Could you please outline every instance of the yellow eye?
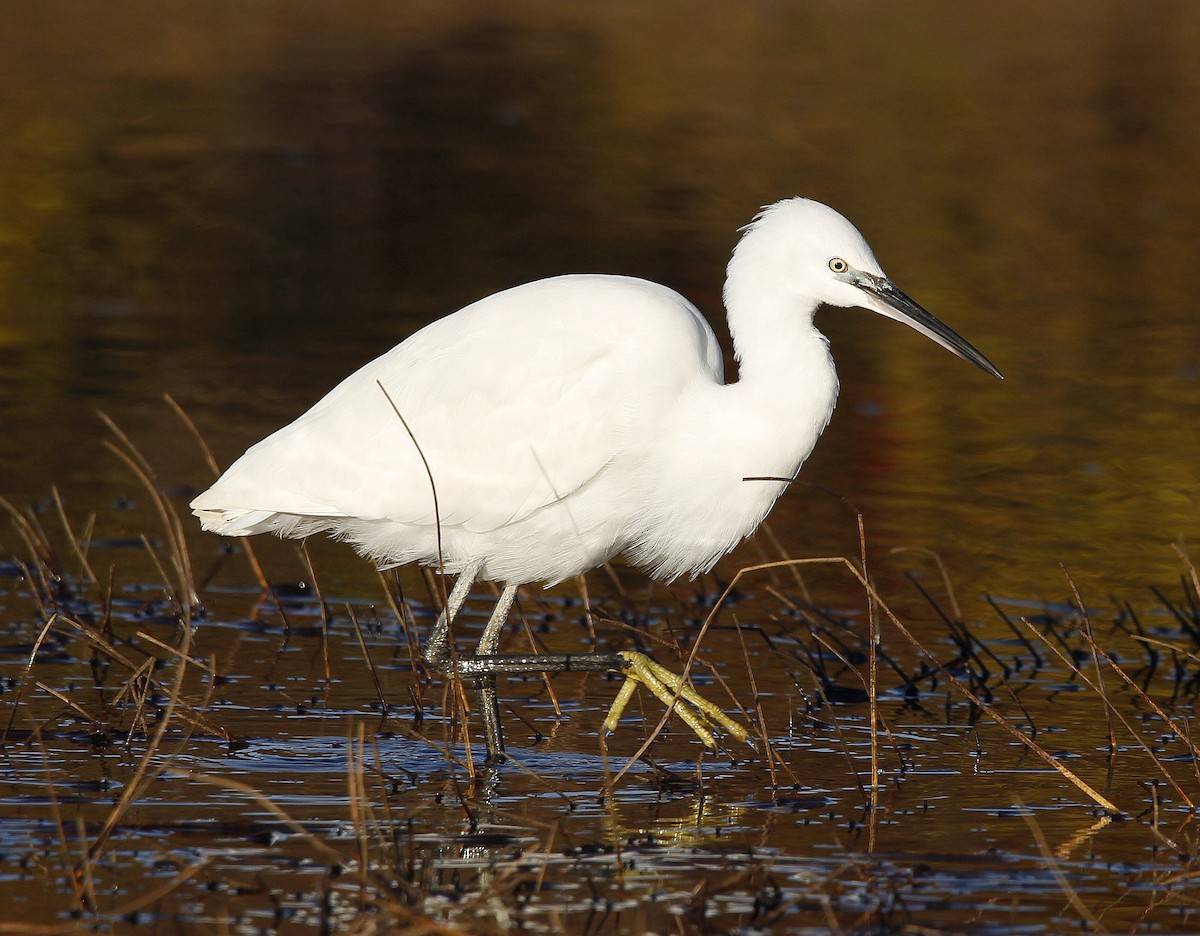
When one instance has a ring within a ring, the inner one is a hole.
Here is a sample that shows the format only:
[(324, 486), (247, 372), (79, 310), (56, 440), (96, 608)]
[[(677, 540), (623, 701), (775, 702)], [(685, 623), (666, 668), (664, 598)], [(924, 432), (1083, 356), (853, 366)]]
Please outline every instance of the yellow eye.
[(828, 262), (829, 269), (836, 274), (842, 274), (848, 272), (849, 268), (849, 264), (843, 259), (839, 257), (833, 257)]

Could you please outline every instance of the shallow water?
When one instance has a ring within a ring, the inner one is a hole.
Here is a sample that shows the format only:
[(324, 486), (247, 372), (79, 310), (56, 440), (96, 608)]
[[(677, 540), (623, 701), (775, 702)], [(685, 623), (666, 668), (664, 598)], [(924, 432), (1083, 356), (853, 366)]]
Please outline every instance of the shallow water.
[[(123, 641), (139, 630), (174, 645), (179, 624), (139, 536), (170, 561), (158, 515), (130, 469), (108, 449), (102, 409), (135, 441), (179, 506), (209, 477), (196, 444), (161, 398), (167, 392), (190, 414), (223, 464), (421, 324), (501, 287), (555, 273), (592, 270), (642, 275), (678, 288), (719, 323), (722, 270), (738, 228), (762, 204), (796, 193), (833, 203), (861, 228), (896, 282), (993, 358), (1008, 379), (995, 382), (915, 334), (856, 310), (821, 313), (841, 371), (840, 407), (815, 453), (760, 535), (703, 581), (665, 591), (618, 567), (626, 598), (600, 573), (588, 585), (602, 614), (685, 642), (736, 569), (764, 558), (859, 555), (853, 504), (863, 512), (872, 575), (889, 607), (948, 660), (947, 627), (907, 576), (962, 616), (998, 656), (1026, 658), (1011, 684), (1035, 725), (1104, 784), (1104, 707), (1054, 662), (1036, 671), (985, 593), (1014, 618), (1080, 598), (1106, 622), (1127, 602), (1144, 623), (1181, 637), (1160, 596), (1186, 609), (1176, 545), (1197, 539), (1200, 446), (1200, 320), (1189, 278), (1200, 228), (1198, 13), (1190, 3), (1016, 3), (994, 10), (957, 4), (765, 3), (706, 16), (678, 4), (529, 5), (481, 12), (476, 4), (186, 6), (167, 18), (149, 2), (94, 8), (51, 2), (0, 9), (0, 412), (0, 496), (33, 504), (75, 583), (82, 573), (51, 506), (55, 484), (101, 584), (115, 570), (111, 616)], [(707, 633), (702, 652), (739, 699), (763, 698), (772, 740), (800, 785), (758, 753), (704, 760), (703, 787), (661, 790), (641, 763), (601, 802), (596, 795), (658, 720), (654, 700), (600, 751), (599, 727), (616, 684), (599, 678), (555, 680), (559, 716), (540, 683), (510, 685), (506, 721), (518, 760), (490, 790), (464, 792), (437, 684), (424, 690), (427, 719), (414, 740), (411, 658), (375, 574), (342, 546), (312, 544), (317, 577), (332, 610), (327, 652), (311, 598), (297, 597), (289, 631), (241, 561), (189, 524), (186, 530), (206, 609), (196, 649), (222, 673), (206, 717), (236, 744), (174, 719), (164, 742), (175, 767), (248, 783), (311, 830), (357, 855), (346, 756), (360, 724), (367, 735), (371, 808), (410, 819), (397, 844), (436, 918), (474, 927), (498, 907), (536, 930), (606, 931), (767, 925), (774, 907), (794, 930), (882, 922), (1052, 932), (1080, 919), (1014, 800), (1021, 796), (1087, 907), (1111, 929), (1194, 930), (1171, 879), (1194, 832), (1164, 846), (1142, 820), (1104, 825), (1074, 790), (972, 710), (943, 680), (913, 704), (887, 694), (880, 709), (911, 763), (891, 757), (886, 813), (863, 813), (869, 716), (862, 701), (812, 710), (814, 679), (795, 654), (817, 606), (845, 625), (846, 646), (861, 649), (868, 615), (860, 589), (836, 566), (753, 576), (719, 622), (763, 628), (775, 646), (726, 628)], [(353, 918), (361, 904), (315, 849), (245, 792), (167, 776), (149, 786), (108, 844), (99, 889), (111, 910), (198, 860), (211, 864), (136, 922), (265, 930)], [(65, 920), (72, 904), (66, 871), (128, 783), (147, 741), (112, 695), (129, 673), (99, 673), (77, 639), (43, 647), (30, 674), (78, 703), (88, 718), (29, 683), (12, 726), (38, 740), (5, 748), (1, 886), (33, 921)], [(44, 616), (15, 566), (0, 575), (5, 720)], [(526, 614), (548, 615), (546, 639), (563, 648), (589, 647), (573, 584), (522, 599)], [(1119, 756), (1111, 796), (1133, 814), (1153, 799), (1139, 784), (1156, 777), (1133, 745)], [(656, 762), (692, 778), (698, 747), (676, 725), (649, 750)], [(311, 579), (291, 545), (265, 542), (260, 552), (273, 584)], [(1186, 717), (1194, 700), (1164, 663), (1150, 681)], [(344, 605), (354, 605), (390, 711), (386, 718)], [(31, 556), (15, 525), (0, 525), (0, 559)], [(910, 674), (917, 664), (908, 644), (885, 625), (885, 646)], [(401, 581), (423, 622), (431, 599), (415, 574)], [(600, 644), (631, 640), (624, 626), (601, 622)], [(98, 622), (107, 586), (82, 589)], [(208, 690), (193, 671), (184, 696), (199, 704)], [(696, 678), (714, 698), (728, 698), (703, 666)], [(472, 832), (463, 797), (488, 813)], [(895, 693), (904, 680), (885, 667), (880, 687)], [(831, 661), (839, 685), (859, 685)]]
[[(90, 902), (82, 917), (119, 930), (132, 922), (192, 929), (226, 925), (238, 932), (301, 932), (430, 918), (478, 932), (522, 926), (536, 932), (757, 931), (890, 931), (909, 924), (993, 932), (1055, 932), (1080, 925), (1071, 898), (1110, 931), (1189, 932), (1197, 925), (1186, 885), (1194, 871), (1192, 812), (1141, 747), (1146, 745), (1184, 789), (1196, 786), (1190, 750), (1107, 670), (1113, 708), (1134, 723), (1109, 759), (1102, 701), (1052, 656), (1051, 645), (1080, 646), (1066, 616), (1033, 617), (1043, 664), (994, 617), (976, 624), (976, 636), (996, 657), (959, 660), (947, 636), (928, 643), (950, 672), (917, 678), (913, 650), (892, 638), (881, 671), (880, 798), (873, 811), (863, 790), (872, 770), (869, 710), (854, 672), (812, 641), (795, 605), (756, 587), (732, 597), (706, 637), (696, 682), (710, 698), (725, 699), (707, 664), (712, 661), (734, 698), (757, 701), (772, 754), (734, 744), (708, 756), (682, 725), (671, 723), (643, 761), (627, 762), (656, 723), (662, 706), (641, 695), (618, 731), (602, 742), (600, 722), (617, 686), (611, 679), (575, 675), (555, 678), (553, 699), (539, 681), (509, 681), (500, 689), (512, 762), (470, 781), (441, 684), (416, 680), (402, 630), (379, 585), (372, 603), (326, 595), (327, 603), (285, 589), (277, 605), (248, 589), (210, 592), (173, 712), (168, 701), (180, 664), (169, 648), (180, 638), (155, 589), (120, 586), (108, 615), (84, 586), (57, 598), (58, 621), (30, 669), (27, 660), (41, 626), (30, 587), (13, 577), (1, 599), (12, 642), (0, 655), (9, 728), (0, 783), (0, 891), (11, 922), (64, 923), (73, 905), (71, 875), (128, 789), (143, 784), (90, 867)], [(616, 614), (642, 619), (643, 638), (692, 640), (715, 595), (675, 596), (646, 603), (603, 602), (597, 628), (603, 643), (628, 644)], [(1157, 668), (1108, 620), (1095, 619), (1098, 637), (1175, 720), (1193, 717), (1197, 686), (1161, 659)], [(960, 695), (947, 680), (953, 674), (1127, 812), (1114, 821)], [(585, 651), (590, 643), (578, 601), (526, 596), (523, 618), (559, 648)], [(845, 629), (863, 621), (810, 618), (827, 645), (862, 649)], [(1142, 622), (1148, 634), (1182, 645), (1188, 638), (1165, 611)], [(130, 679), (130, 666), (158, 658), (153, 687)], [(167, 711), (172, 715), (143, 780), (138, 769)], [(459, 636), (465, 643), (480, 631), (485, 608), (471, 608)], [(415, 595), (408, 611), (427, 627), (430, 608)], [(821, 664), (830, 705), (806, 660)], [(518, 627), (508, 645), (527, 647)]]

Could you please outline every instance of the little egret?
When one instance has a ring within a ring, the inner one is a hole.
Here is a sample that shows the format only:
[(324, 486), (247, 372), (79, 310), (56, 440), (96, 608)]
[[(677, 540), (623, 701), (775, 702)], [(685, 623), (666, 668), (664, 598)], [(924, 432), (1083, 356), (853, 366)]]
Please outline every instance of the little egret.
[[(684, 297), (657, 283), (615, 275), (564, 275), (506, 289), (427, 326), (347, 378), (301, 417), (253, 446), (190, 505), (205, 529), (230, 537), (268, 532), (295, 539), (326, 531), (385, 568), (419, 561), (458, 577), (422, 653), (431, 670), (470, 680), (478, 689), (489, 761), (505, 757), (494, 682), (497, 675), (615, 670), (627, 676), (605, 724), (612, 731), (637, 683), (647, 685), (711, 747), (717, 730), (745, 740), (745, 729), (680, 679), (641, 653), (497, 654), (500, 635), (520, 584), (566, 580), (621, 554), (659, 580), (704, 572), (757, 528), (812, 450), (833, 412), (838, 382), (827, 339), (813, 326), (818, 306), (862, 307), (904, 323), (997, 378), (1001, 374), (981, 353), (893, 285), (859, 232), (837, 212), (813, 200), (792, 198), (767, 207), (746, 227), (728, 265), (724, 299), (739, 372), (737, 382), (725, 383), (720, 346), (701, 312)], [(453, 654), (450, 628), (475, 580), (503, 583), (499, 599), (472, 656)]]

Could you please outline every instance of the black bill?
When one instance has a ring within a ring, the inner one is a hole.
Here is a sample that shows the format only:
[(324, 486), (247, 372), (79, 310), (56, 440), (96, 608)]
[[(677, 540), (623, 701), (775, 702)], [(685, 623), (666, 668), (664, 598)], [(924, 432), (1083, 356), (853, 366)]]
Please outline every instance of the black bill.
[(877, 308), (881, 313), (913, 328), (963, 359), (972, 363), (993, 376), (1003, 379), (1003, 375), (985, 356), (964, 339), (900, 290), (887, 278), (855, 270), (852, 281), (863, 291), (879, 299), (886, 308)]

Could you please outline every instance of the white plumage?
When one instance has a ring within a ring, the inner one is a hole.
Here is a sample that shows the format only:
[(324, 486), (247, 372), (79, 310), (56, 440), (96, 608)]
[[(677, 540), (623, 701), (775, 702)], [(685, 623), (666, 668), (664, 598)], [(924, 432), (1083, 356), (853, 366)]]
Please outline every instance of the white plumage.
[(893, 287), (859, 233), (833, 209), (807, 199), (790, 199), (767, 208), (748, 226), (729, 264), (724, 298), (740, 373), (737, 382), (725, 384), (718, 342), (700, 312), (677, 292), (644, 280), (609, 275), (569, 275), (538, 281), (494, 294), (430, 325), (350, 376), (300, 418), (252, 447), (191, 505), (206, 529), (232, 537), (268, 532), (292, 538), (328, 531), (385, 567), (416, 561), (511, 584), (553, 582), (581, 573), (622, 552), (657, 578), (704, 572), (759, 525), (787, 483), (795, 475), (830, 418), (839, 386), (827, 342), (813, 324), (818, 305), (862, 306), (911, 325), (956, 353), (999, 376), (982, 355)]

